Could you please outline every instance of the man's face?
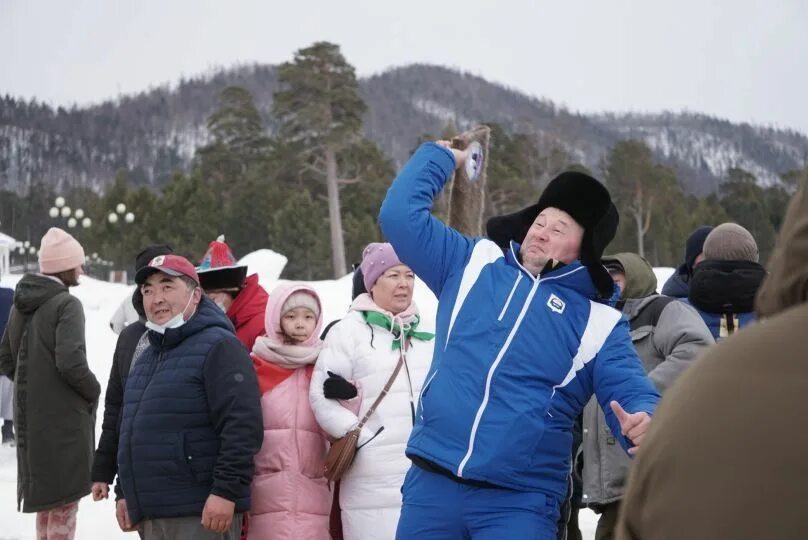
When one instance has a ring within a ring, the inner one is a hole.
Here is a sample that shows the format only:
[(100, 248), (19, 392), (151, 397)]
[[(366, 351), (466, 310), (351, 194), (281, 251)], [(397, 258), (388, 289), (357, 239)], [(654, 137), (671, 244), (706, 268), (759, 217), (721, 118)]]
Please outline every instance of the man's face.
[(534, 221), (522, 242), (520, 251), (523, 266), (534, 275), (538, 275), (548, 262), (552, 259), (568, 264), (575, 260), (579, 257), (581, 244), (584, 230), (569, 214), (556, 208), (550, 207), (543, 210)]
[(145, 312), (149, 321), (158, 324), (164, 324), (181, 312), (186, 320), (194, 313), (201, 297), (199, 286), (191, 289), (182, 278), (170, 276), (162, 272), (156, 272), (149, 276), (141, 288)]

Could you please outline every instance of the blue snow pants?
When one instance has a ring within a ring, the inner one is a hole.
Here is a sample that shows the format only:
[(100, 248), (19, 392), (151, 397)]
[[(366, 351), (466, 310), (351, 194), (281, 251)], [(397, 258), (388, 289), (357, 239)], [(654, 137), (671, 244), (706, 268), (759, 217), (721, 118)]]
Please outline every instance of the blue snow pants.
[(402, 489), (403, 503), (396, 536), (396, 540), (494, 540), (509, 539), (532, 540), (556, 540), (559, 506), (557, 502), (541, 493), (473, 486), (457, 482), (441, 474), (430, 472), (413, 465), (407, 473)]

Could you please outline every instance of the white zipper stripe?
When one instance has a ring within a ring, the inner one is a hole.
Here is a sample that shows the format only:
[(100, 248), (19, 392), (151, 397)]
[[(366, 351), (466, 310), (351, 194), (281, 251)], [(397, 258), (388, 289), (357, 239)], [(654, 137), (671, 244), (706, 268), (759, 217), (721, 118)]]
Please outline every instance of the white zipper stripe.
[(499, 313), (498, 321), (502, 320), (507, 310), (518, 285), (523, 275), (519, 273), (515, 282), (512, 288), (504, 306), (500, 314)]
[(528, 295), (517, 319), (503, 346), (500, 350), (495, 360), (489, 369), (487, 377), (483, 400), (476, 414), (470, 435), (469, 442), (469, 446), (465, 456), (458, 467), (457, 476), (462, 478), (464, 468), (472, 456), (477, 432), (482, 416), (486, 408), (489, 399), (491, 382), (495, 371), (508, 349), (512, 340), (519, 328), (541, 282), (559, 279), (570, 275), (585, 268), (581, 266), (571, 271), (557, 276), (541, 279), (536, 279), (532, 288)]

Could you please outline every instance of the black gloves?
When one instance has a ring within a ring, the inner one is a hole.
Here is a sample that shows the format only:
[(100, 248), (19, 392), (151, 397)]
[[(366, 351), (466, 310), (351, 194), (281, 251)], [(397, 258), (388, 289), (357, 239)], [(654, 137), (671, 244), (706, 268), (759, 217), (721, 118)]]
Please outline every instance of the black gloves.
[(328, 399), (338, 399), (347, 400), (356, 397), (358, 393), (356, 387), (341, 376), (329, 371), (327, 371), (329, 378), (324, 381), (323, 388), (324, 396)]

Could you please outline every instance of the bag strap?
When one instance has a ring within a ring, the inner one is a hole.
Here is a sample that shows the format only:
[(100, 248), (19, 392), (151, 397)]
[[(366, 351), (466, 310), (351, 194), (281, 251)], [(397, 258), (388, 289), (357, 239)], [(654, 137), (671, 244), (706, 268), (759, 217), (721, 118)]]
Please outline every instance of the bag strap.
[(391, 388), (396, 378), (400, 372), (404, 361), (404, 353), (403, 348), (399, 350), (399, 359), (395, 368), (380, 394), (373, 403), (355, 429), (361, 429), (369, 419)]

